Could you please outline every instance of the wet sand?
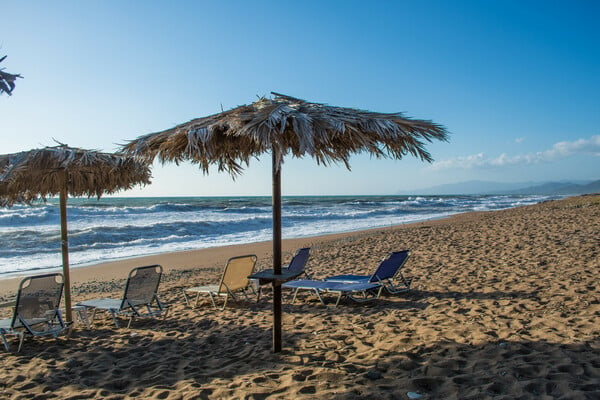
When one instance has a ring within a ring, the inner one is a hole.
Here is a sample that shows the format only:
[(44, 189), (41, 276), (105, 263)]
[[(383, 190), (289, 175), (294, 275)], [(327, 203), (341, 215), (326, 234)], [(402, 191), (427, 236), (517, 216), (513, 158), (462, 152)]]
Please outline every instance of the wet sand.
[[(324, 308), (313, 295), (302, 296), (294, 305), (285, 297), (283, 323), (284, 352), (271, 354), (271, 296), (259, 302), (231, 302), (224, 311), (214, 310), (207, 296), (195, 310), (184, 305), (182, 288), (217, 282), (227, 257), (251, 253), (258, 254), (258, 268), (269, 267), (270, 242), (168, 254), (72, 270), (74, 301), (105, 296), (119, 297), (128, 271), (134, 266), (159, 263), (167, 270), (160, 288), (161, 297), (171, 308), (165, 320), (137, 320), (131, 329), (115, 328), (109, 318), (102, 318), (89, 330), (79, 326), (69, 338), (27, 340), (21, 353), (2, 353), (3, 368), (0, 372), (0, 398), (17, 399), (203, 399), (238, 398), (243, 399), (290, 398), (357, 399), (361, 398), (408, 399), (408, 393), (421, 395), (423, 399), (600, 399), (600, 195), (576, 197), (507, 210), (463, 214), (440, 220), (369, 231), (284, 241), (284, 258), (288, 261), (296, 247), (312, 246), (309, 268), (316, 278), (342, 273), (370, 273), (388, 251), (409, 249), (413, 252), (403, 272), (413, 279), (411, 292), (386, 296), (372, 304), (358, 305), (345, 301), (336, 308)], [(15, 293), (16, 280), (4, 280), (0, 282), (0, 295), (4, 300)]]

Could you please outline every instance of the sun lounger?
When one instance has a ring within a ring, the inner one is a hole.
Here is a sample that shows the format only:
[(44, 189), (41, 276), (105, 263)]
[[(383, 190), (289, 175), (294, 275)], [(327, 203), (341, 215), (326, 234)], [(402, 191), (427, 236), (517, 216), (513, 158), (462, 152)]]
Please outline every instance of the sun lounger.
[(195, 287), (190, 288), (183, 291), (186, 303), (191, 306), (189, 295), (196, 294), (195, 302), (193, 307), (197, 306), (200, 295), (204, 293), (209, 295), (215, 309), (217, 308), (215, 297), (220, 296), (226, 298), (221, 309), (225, 309), (229, 296), (236, 300), (235, 292), (242, 292), (249, 301), (246, 291), (249, 289), (253, 290), (250, 285), (250, 281), (248, 277), (254, 270), (257, 259), (256, 255), (246, 255), (244, 256), (232, 257), (227, 262), (219, 284)]
[(15, 336), (19, 338), (19, 343), (17, 351), (21, 350), (25, 335), (38, 336), (51, 336), (56, 337), (68, 329), (68, 325), (63, 321), (59, 307), (64, 285), (62, 274), (58, 273), (49, 274), (27, 277), (21, 281), (14, 305), (13, 318), (0, 320), (0, 335), (6, 351), (11, 350), (6, 336)]
[[(310, 276), (306, 271), (306, 265), (310, 255), (310, 247), (302, 248), (297, 251), (291, 260), (288, 266), (282, 267), (282, 281), (285, 281), (297, 278), (299, 276), (304, 275), (310, 280)], [(259, 278), (253, 278), (257, 286), (257, 302), (259, 301), (262, 293), (262, 289), (266, 287), (270, 287), (273, 281), (269, 279), (260, 279), (260, 275), (273, 275), (273, 269), (264, 269), (252, 275)]]
[[(404, 251), (393, 252), (389, 253), (387, 257), (383, 259), (378, 267), (371, 276), (361, 275), (339, 275), (325, 278), (324, 281), (354, 283), (381, 283), (388, 292), (393, 294), (410, 290), (411, 281), (406, 279), (402, 273), (401, 269), (406, 262), (410, 255), (410, 250), (402, 250)], [(400, 283), (396, 285), (393, 281), (395, 277), (399, 277)]]
[(338, 305), (342, 297), (346, 297), (356, 302), (366, 302), (378, 299), (384, 286), (379, 283), (357, 283), (339, 282), (308, 280), (294, 280), (283, 284), (282, 287), (287, 288), (294, 289), (294, 296), (291, 303), (295, 302), (299, 290), (308, 290), (313, 291), (324, 306), (327, 306), (322, 296), (323, 293), (334, 293), (338, 295), (334, 307)]
[(82, 306), (92, 309), (92, 314), (91, 319), (93, 323), (97, 311), (105, 311), (110, 313), (116, 326), (119, 327), (117, 316), (122, 316), (129, 317), (129, 321), (127, 327), (129, 328), (133, 320), (140, 317), (149, 317), (153, 318), (163, 314), (165, 317), (168, 310), (161, 302), (157, 294), (162, 274), (162, 267), (158, 265), (147, 266), (134, 268), (129, 274), (125, 287), (124, 293), (122, 299), (101, 298), (103, 299), (88, 300), (78, 303), (77, 306)]

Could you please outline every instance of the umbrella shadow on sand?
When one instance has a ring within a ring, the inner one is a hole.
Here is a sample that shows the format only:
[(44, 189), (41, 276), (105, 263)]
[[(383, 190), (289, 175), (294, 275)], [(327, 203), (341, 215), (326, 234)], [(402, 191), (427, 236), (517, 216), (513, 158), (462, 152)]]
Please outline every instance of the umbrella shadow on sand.
[[(287, 340), (286, 347), (292, 348), (276, 355), (271, 353), (267, 327), (226, 324), (207, 319), (191, 323), (178, 321), (148, 322), (131, 331), (102, 329), (79, 333), (69, 341), (32, 343), (22, 355), (9, 355), (17, 369), (2, 372), (6, 393), (38, 393), (46, 398), (196, 398), (238, 398), (259, 399), (287, 397), (319, 397), (335, 399), (379, 398), (384, 399), (405, 398), (409, 390), (427, 399), (446, 398), (474, 399), (487, 398), (514, 398), (531, 399), (546, 396), (557, 398), (596, 398), (600, 392), (600, 344), (597, 340), (578, 343), (543, 340), (490, 340), (475, 344), (448, 340), (414, 343), (402, 342), (401, 338), (378, 338), (358, 329), (355, 333), (349, 330), (303, 333), (295, 331)], [(30, 371), (20, 366), (36, 363)]]

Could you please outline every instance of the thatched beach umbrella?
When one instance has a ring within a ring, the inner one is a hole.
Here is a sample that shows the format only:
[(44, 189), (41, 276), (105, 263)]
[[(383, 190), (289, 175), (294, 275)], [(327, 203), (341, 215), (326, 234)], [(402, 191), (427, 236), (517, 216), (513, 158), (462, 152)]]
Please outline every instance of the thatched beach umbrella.
[[(272, 160), (273, 192), (273, 268), (276, 275), (281, 273), (281, 167), (284, 157), (290, 154), (295, 157), (311, 156), (320, 164), (342, 163), (349, 169), (349, 159), (352, 154), (366, 152), (377, 158), (386, 157), (400, 159), (407, 153), (429, 162), (433, 160), (424, 147), (427, 141), (448, 139), (445, 128), (429, 121), (409, 119), (398, 113), (385, 114), (308, 102), (303, 100), (273, 93), (273, 99), (261, 98), (252, 104), (240, 106), (224, 112), (190, 121), (165, 131), (148, 134), (130, 142), (124, 146), (124, 152), (152, 161), (156, 156), (163, 162), (178, 162), (186, 160), (197, 163), (206, 174), (210, 165), (216, 165), (219, 171), (227, 171), (234, 177), (242, 171), (244, 164), (248, 165), (250, 158), (271, 152)], [(281, 285), (273, 284), (274, 301), (273, 351), (278, 352), (281, 348)]]
[(72, 321), (71, 307), (66, 203), (68, 195), (77, 196), (100, 197), (104, 194), (110, 194), (123, 189), (128, 189), (137, 184), (150, 184), (150, 170), (148, 165), (129, 157), (95, 151), (69, 147), (61, 144), (57, 146), (31, 150), (12, 154), (0, 155), (0, 205), (9, 206), (18, 202), (28, 203), (39, 198), (44, 200), (49, 196), (60, 195), (61, 241), (65, 293), (66, 321)]

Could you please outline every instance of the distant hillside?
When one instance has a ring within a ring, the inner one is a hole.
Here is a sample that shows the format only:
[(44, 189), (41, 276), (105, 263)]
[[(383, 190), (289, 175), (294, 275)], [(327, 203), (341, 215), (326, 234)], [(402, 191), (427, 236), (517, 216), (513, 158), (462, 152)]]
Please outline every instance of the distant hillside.
[(590, 182), (582, 181), (576, 182), (531, 182), (509, 183), (482, 181), (469, 181), (435, 186), (433, 187), (408, 191), (404, 190), (397, 193), (403, 195), (419, 194), (422, 195), (452, 195), (463, 194), (467, 195), (484, 194), (519, 194), (560, 195), (596, 193), (600, 191), (600, 180)]
[(597, 193), (600, 192), (600, 179), (586, 184), (567, 183), (559, 182), (551, 182), (540, 185), (515, 190), (507, 192), (507, 194), (529, 194), (552, 195), (560, 195)]

